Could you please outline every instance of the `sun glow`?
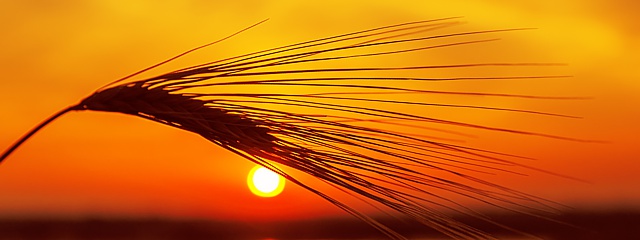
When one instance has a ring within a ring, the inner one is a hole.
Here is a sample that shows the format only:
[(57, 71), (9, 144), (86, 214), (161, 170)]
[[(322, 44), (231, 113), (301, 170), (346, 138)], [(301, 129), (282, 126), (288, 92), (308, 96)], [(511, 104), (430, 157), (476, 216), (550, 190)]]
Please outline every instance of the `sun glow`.
[(276, 173), (268, 169), (258, 165), (251, 169), (248, 175), (247, 179), (247, 183), (252, 193), (258, 196), (263, 197), (273, 197), (279, 195), (283, 191), (285, 183), (284, 178)]

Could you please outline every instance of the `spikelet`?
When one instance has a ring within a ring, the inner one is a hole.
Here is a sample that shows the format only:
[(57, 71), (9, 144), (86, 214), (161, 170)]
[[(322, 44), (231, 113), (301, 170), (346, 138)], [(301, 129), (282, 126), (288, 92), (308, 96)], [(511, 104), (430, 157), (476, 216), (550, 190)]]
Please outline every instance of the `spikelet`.
[[(360, 58), (394, 55), (431, 49), (482, 43), (493, 39), (451, 41), (445, 44), (407, 47), (403, 44), (424, 42), (428, 40), (480, 35), (510, 30), (479, 31), (427, 36), (418, 36), (426, 32), (456, 25), (452, 18), (395, 25), (315, 40), (240, 56), (178, 70), (152, 78), (129, 82), (118, 81), (100, 89), (79, 103), (55, 115), (27, 134), (1, 156), (0, 162), (41, 127), (69, 111), (86, 110), (122, 113), (140, 117), (198, 134), (210, 141), (247, 159), (273, 170), (293, 182), (315, 193), (395, 239), (404, 237), (354, 209), (302, 182), (272, 163), (284, 165), (310, 175), (351, 194), (388, 207), (456, 239), (493, 239), (490, 235), (454, 220), (440, 209), (463, 213), (491, 222), (491, 220), (433, 192), (442, 191), (476, 200), (505, 209), (527, 208), (536, 209), (555, 209), (548, 201), (475, 177), (474, 172), (513, 172), (510, 167), (527, 167), (512, 160), (516, 156), (449, 143), (445, 140), (392, 130), (398, 126), (424, 127), (428, 124), (447, 125), (573, 140), (565, 137), (471, 124), (430, 117), (421, 112), (407, 112), (390, 109), (379, 109), (371, 105), (433, 106), (453, 108), (467, 108), (566, 117), (570, 116), (524, 110), (467, 105), (441, 104), (384, 98), (393, 94), (435, 94), (527, 98), (552, 98), (547, 97), (491, 93), (437, 91), (402, 87), (400, 83), (440, 81), (549, 78), (562, 76), (461, 77), (452, 78), (398, 77), (369, 76), (368, 72), (397, 72), (421, 69), (464, 69), (478, 67), (546, 66), (551, 64), (513, 63), (489, 63), (450, 65), (383, 66), (348, 68), (301, 68), (267, 71), (273, 68), (315, 62), (355, 61)], [(299, 87), (318, 91), (310, 93), (274, 92), (244, 93), (210, 93), (204, 90), (224, 86), (279, 87)], [(373, 49), (380, 46), (399, 46), (394, 50), (372, 50), (366, 53), (324, 56), (350, 50)], [(307, 110), (296, 112), (281, 110), (276, 107), (288, 107)], [(336, 74), (340, 75), (309, 77), (305, 74)], [(341, 90), (337, 92), (326, 92), (328, 87)], [(335, 47), (327, 47), (333, 44), (343, 44)]]

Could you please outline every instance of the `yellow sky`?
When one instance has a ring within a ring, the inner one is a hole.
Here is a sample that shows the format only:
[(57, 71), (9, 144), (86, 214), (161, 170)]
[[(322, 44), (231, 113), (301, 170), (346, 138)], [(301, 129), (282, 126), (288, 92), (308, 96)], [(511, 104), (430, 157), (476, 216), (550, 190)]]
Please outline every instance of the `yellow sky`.
[[(33, 126), (51, 114), (78, 101), (105, 84), (191, 48), (223, 37), (266, 18), (268, 22), (239, 36), (154, 71), (155, 74), (215, 59), (306, 40), (391, 24), (444, 17), (463, 16), (465, 30), (530, 27), (536, 30), (505, 34), (504, 40), (490, 48), (471, 51), (451, 51), (452, 55), (439, 55), (444, 62), (505, 59), (532, 62), (561, 62), (569, 64), (562, 72), (575, 76), (570, 79), (529, 86), (517, 85), (476, 86), (489, 91), (594, 97), (590, 100), (568, 102), (539, 101), (507, 104), (511, 107), (541, 109), (581, 116), (585, 119), (546, 121), (541, 125), (526, 116), (500, 116), (474, 119), (477, 123), (515, 126), (581, 138), (611, 141), (606, 144), (588, 144), (527, 137), (483, 134), (481, 138), (468, 140), (473, 146), (502, 149), (540, 159), (531, 165), (588, 180), (591, 185), (540, 174), (511, 184), (532, 193), (577, 206), (615, 207), (623, 204), (638, 205), (640, 194), (636, 191), (640, 156), (636, 141), (639, 134), (640, 107), (639, 54), (640, 30), (636, 13), (640, 6), (636, 1), (474, 1), (278, 1), (193, 1), (1, 1), (0, 6), (0, 68), (4, 75), (0, 83), (0, 111), (3, 123), (0, 127), (0, 149), (6, 147)], [(117, 114), (81, 112), (68, 114), (39, 133), (0, 166), (0, 217), (31, 214), (84, 215), (98, 214), (236, 218), (249, 216), (295, 218), (325, 214), (341, 214), (338, 210), (318, 197), (290, 184), (280, 197), (265, 199), (252, 196), (244, 184), (246, 174), (253, 165), (195, 135), (144, 120)]]

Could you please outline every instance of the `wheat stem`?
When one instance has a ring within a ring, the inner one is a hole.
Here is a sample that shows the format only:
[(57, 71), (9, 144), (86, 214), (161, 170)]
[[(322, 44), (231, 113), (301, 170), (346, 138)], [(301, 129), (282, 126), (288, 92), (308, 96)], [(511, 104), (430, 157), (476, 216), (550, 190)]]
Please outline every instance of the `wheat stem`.
[(71, 106), (58, 112), (47, 119), (32, 129), (26, 134), (23, 136), (17, 141), (8, 149), (0, 156), (0, 164), (6, 158), (15, 150), (33, 135), (45, 126), (47, 125), (54, 120), (63, 115), (71, 111), (75, 110), (79, 110), (78, 106), (77, 105), (75, 106)]

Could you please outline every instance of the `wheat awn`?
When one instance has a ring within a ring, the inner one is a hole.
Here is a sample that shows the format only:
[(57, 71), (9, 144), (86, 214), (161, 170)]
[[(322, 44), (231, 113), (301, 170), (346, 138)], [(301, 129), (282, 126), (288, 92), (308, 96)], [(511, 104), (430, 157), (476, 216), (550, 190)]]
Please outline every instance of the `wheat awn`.
[[(390, 67), (299, 68), (280, 70), (275, 67), (297, 66), (307, 63), (333, 62), (403, 54), (433, 49), (485, 43), (497, 39), (481, 37), (489, 34), (519, 29), (462, 32), (424, 36), (420, 34), (458, 25), (454, 18), (447, 18), (394, 25), (314, 40), (225, 59), (178, 70), (147, 79), (126, 82), (129, 78), (209, 44), (202, 46), (105, 86), (80, 102), (57, 113), (33, 129), (2, 154), (0, 162), (7, 158), (14, 150), (44, 126), (70, 111), (90, 110), (130, 114), (198, 134), (212, 142), (251, 161), (269, 168), (366, 222), (394, 239), (404, 239), (404, 237), (364, 214), (322, 192), (299, 181), (290, 174), (276, 167), (275, 163), (297, 169), (349, 193), (383, 205), (406, 215), (453, 238), (462, 239), (490, 239), (494, 237), (480, 230), (455, 221), (440, 209), (471, 215), (503, 227), (508, 228), (447, 198), (437, 195), (432, 191), (443, 191), (469, 198), (500, 208), (534, 215), (555, 209), (555, 203), (484, 180), (474, 174), (486, 172), (506, 172), (519, 174), (513, 167), (533, 168), (511, 160), (523, 157), (451, 143), (445, 138), (432, 137), (392, 130), (399, 125), (427, 129), (458, 135), (463, 133), (427, 127), (427, 123), (580, 141), (576, 139), (534, 132), (487, 126), (430, 117), (422, 113), (373, 108), (370, 104), (383, 104), (505, 111), (559, 117), (573, 117), (561, 114), (506, 108), (400, 100), (383, 96), (403, 94), (430, 94), (545, 99), (574, 99), (564, 98), (495, 93), (440, 91), (402, 87), (399, 83), (415, 82), (468, 81), (557, 78), (565, 76), (506, 76), (437, 78), (367, 75), (373, 72), (397, 72), (422, 69), (463, 69), (489, 67), (528, 67), (551, 66), (556, 64), (520, 63), (483, 63), (448, 65), (425, 65)], [(211, 93), (204, 90), (224, 86), (295, 87), (318, 91), (307, 93)], [(433, 39), (452, 40), (444, 44), (422, 44)], [(304, 109), (308, 112), (279, 111), (277, 107)], [(482, 38), (469, 40), (456, 39), (469, 36)], [(348, 53), (360, 49), (369, 51), (365, 53)], [(376, 50), (391, 45), (394, 50)], [(326, 91), (329, 87), (340, 91)], [(328, 112), (319, 115), (316, 111)], [(308, 74), (328, 74), (319, 76)]]

